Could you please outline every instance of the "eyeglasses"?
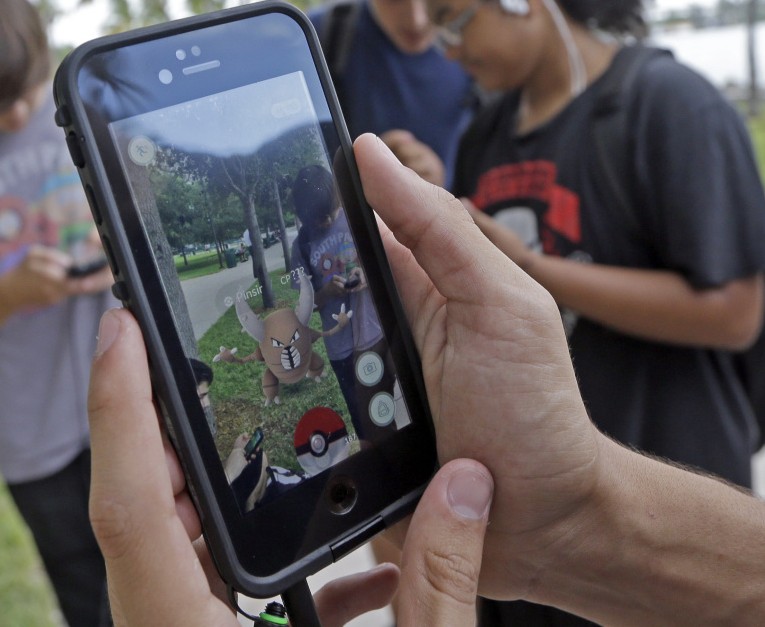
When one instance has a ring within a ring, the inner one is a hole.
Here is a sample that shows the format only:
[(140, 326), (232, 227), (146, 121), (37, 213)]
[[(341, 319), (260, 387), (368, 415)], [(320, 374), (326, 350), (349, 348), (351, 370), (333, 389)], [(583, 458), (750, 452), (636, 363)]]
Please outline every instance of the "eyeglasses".
[(444, 24), (435, 26), (435, 30), (436, 44), (443, 49), (462, 45), (463, 39), (462, 32), (473, 18), (485, 0), (478, 0), (458, 14), (455, 18)]

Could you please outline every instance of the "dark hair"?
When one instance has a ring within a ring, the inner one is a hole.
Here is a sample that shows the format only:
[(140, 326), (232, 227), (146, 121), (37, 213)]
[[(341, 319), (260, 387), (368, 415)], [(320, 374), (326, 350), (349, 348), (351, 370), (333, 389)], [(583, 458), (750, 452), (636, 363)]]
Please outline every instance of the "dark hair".
[(643, 15), (644, 11), (643, 0), (555, 0), (571, 19), (580, 23), (589, 25), (595, 28), (616, 34), (628, 34), (641, 38), (647, 34), (647, 26)]
[(204, 382), (211, 384), (213, 380), (213, 372), (210, 366), (203, 362), (194, 358), (189, 358), (189, 359), (195, 379), (198, 385)]
[(51, 63), (45, 29), (37, 9), (26, 0), (2, 0), (2, 10), (0, 10), (0, 110), (10, 106), (30, 89), (35, 87), (49, 78)]
[(318, 165), (312, 165), (303, 168), (298, 172), (292, 186), (293, 202), (297, 213), (301, 220), (306, 223), (306, 217), (327, 215), (336, 208), (337, 200), (334, 182), (332, 175), (326, 168)]

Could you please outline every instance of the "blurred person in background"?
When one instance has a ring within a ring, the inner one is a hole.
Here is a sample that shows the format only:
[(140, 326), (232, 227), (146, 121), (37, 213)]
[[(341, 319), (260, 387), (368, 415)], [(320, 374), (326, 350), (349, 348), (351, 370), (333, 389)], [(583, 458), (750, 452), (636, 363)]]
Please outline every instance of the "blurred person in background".
[[(733, 107), (705, 80), (664, 53), (643, 57), (642, 64), (628, 60), (639, 48), (623, 44), (626, 38), (639, 39), (645, 30), (641, 0), (428, 0), (429, 15), (438, 29), (449, 58), (459, 61), (483, 88), (507, 93), (479, 114), (461, 142), (453, 187), (491, 241), (553, 295), (562, 313), (582, 394), (595, 424), (613, 438), (650, 453), (705, 470), (747, 487), (751, 486), (751, 457), (757, 436), (756, 419), (731, 351), (743, 350), (758, 338), (763, 312), (762, 274), (765, 264), (765, 198), (745, 125)], [(577, 625), (590, 623), (544, 606), (484, 602), (482, 625)], [(617, 97), (606, 105), (624, 108), (624, 123), (602, 156), (597, 145), (605, 93), (611, 85)]]
[(88, 519), (90, 456), (87, 416), (87, 388), (100, 315), (116, 303), (107, 291), (113, 280), (109, 269), (96, 261), (90, 273), (75, 277), (78, 270), (103, 257), (78, 177), (62, 134), (53, 121), (55, 108), (48, 82), (51, 66), (45, 31), (35, 8), (26, 0), (3, 0), (0, 16), (0, 400), (0, 469), (16, 506), (31, 531), (67, 622), (73, 627), (110, 625), (104, 565)]
[(449, 188), (459, 137), (471, 119), (478, 103), (470, 78), (456, 62), (447, 59), (435, 45), (434, 30), (428, 19), (424, 0), (341, 0), (308, 12), (318, 33), (352, 140), (366, 132), (378, 134), (402, 162), (428, 181)]

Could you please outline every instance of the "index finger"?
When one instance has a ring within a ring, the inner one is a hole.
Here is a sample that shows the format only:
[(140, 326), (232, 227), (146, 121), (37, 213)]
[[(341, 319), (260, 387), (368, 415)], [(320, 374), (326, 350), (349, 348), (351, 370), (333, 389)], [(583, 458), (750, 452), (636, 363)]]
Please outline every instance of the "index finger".
[(483, 300), (497, 289), (496, 272), (502, 272), (504, 283), (523, 274), (513, 268), (514, 264), (504, 255), (481, 233), (460, 202), (445, 190), (425, 182), (412, 171), (402, 166), (382, 141), (367, 133), (355, 142), (354, 147), (365, 195), (370, 204), (401, 243), (411, 250), (417, 261), (443, 296), (456, 302)]

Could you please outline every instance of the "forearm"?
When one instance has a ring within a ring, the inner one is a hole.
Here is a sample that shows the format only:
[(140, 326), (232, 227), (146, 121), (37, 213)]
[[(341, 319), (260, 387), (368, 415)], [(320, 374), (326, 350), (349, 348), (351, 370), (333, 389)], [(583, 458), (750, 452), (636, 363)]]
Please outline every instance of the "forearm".
[(743, 348), (756, 337), (762, 313), (761, 278), (755, 277), (734, 281), (723, 287), (705, 290), (693, 289), (681, 275), (670, 271), (638, 269), (582, 263), (558, 257), (534, 255), (526, 271), (548, 290), (559, 304), (574, 310), (586, 317), (624, 333), (654, 341), (728, 349)]
[(602, 624), (615, 625), (760, 625), (765, 623), (765, 504), (738, 490), (711, 478), (693, 474), (634, 453), (604, 438), (601, 443), (603, 467), (608, 469), (594, 498), (591, 517), (572, 527), (568, 549), (542, 574), (536, 600), (583, 615)]

